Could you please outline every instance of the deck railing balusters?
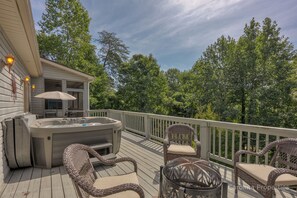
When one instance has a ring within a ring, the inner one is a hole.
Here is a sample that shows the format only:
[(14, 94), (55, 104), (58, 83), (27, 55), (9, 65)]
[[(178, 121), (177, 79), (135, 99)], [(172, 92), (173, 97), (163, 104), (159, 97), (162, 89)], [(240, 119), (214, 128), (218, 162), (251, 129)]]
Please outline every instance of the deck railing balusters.
[[(202, 158), (211, 158), (228, 164), (233, 165), (234, 154), (237, 149), (241, 150), (242, 149), (252, 150), (257, 152), (273, 140), (269, 137), (274, 137), (274, 139), (279, 139), (280, 137), (293, 137), (297, 138), (297, 129), (292, 129), (269, 127), (231, 123), (208, 120), (188, 118), (177, 117), (153, 114), (106, 109), (107, 110), (92, 110), (88, 111), (88, 116), (105, 117), (112, 117), (110, 118), (121, 120), (123, 125), (123, 130), (129, 130), (144, 136), (147, 138), (152, 138), (162, 142), (165, 137), (165, 130), (170, 124), (181, 123), (188, 124), (194, 127), (199, 136), (198, 137), (201, 143)], [(245, 161), (254, 161), (254, 158), (247, 156)], [(269, 161), (269, 157), (266, 153), (265, 158), (266, 165)], [(255, 146), (254, 143), (254, 139), (251, 143), (251, 138), (255, 138), (254, 137), (254, 132), (256, 136)], [(259, 163), (260, 158), (256, 157), (254, 162)], [(225, 138), (222, 138), (222, 134), (225, 134)], [(232, 152), (230, 155), (230, 147)], [(232, 139), (230, 134), (230, 133), (232, 133)], [(247, 138), (247, 142), (245, 139), (242, 138)], [(224, 140), (224, 146), (222, 143)]]

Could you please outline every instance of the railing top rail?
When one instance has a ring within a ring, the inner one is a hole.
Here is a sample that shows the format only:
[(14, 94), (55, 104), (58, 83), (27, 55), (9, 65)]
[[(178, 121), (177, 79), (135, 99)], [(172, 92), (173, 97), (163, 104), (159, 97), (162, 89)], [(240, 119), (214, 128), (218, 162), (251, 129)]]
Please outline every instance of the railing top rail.
[[(165, 115), (161, 115), (150, 113), (137, 112), (127, 111), (109, 109), (101, 110), (103, 111), (107, 111), (117, 113), (123, 113), (131, 115), (142, 116), (148, 116), (151, 118), (155, 118), (174, 121), (181, 122), (183, 122), (191, 124), (196, 124), (204, 126), (222, 128), (233, 130), (247, 131), (251, 132), (275, 135), (282, 136), (296, 136), (297, 138), (297, 129), (274, 127), (255, 125), (245, 124), (226, 122), (209, 120), (201, 119), (189, 118), (170, 116)], [(100, 110), (89, 110), (92, 111), (102, 111)], [(280, 131), (282, 132), (280, 135)]]

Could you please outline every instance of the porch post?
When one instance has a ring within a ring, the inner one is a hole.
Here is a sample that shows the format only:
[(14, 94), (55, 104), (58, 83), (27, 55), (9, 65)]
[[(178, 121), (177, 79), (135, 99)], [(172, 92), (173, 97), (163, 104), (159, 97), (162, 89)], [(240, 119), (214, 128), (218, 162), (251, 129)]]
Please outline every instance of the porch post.
[[(62, 100), (62, 117), (65, 117), (66, 110), (68, 110), (68, 101)], [(69, 93), (67, 91), (67, 87), (66, 80), (62, 80), (62, 92)]]
[(208, 123), (209, 122), (205, 122), (200, 125), (200, 135), (201, 151), (201, 158), (204, 159), (208, 160), (209, 158), (209, 151), (210, 145), (211, 141), (210, 143), (211, 138), (209, 137), (211, 137), (210, 130)]

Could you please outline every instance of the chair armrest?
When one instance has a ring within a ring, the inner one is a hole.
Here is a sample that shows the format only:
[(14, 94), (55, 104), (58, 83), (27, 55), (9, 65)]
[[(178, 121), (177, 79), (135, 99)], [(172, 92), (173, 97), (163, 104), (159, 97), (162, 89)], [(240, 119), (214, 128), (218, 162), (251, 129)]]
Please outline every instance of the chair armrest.
[(127, 157), (121, 157), (123, 158), (119, 158), (114, 160), (108, 160), (110, 161), (114, 161), (114, 163), (127, 162), (131, 162), (133, 164), (134, 168), (134, 172), (137, 172), (137, 163), (133, 158)]
[(167, 137), (165, 140), (164, 138), (163, 145), (169, 145), (169, 139)]
[(164, 139), (163, 144), (163, 151), (167, 151), (167, 147), (168, 148), (170, 144), (169, 139)]
[(258, 152), (258, 153), (250, 151), (244, 150), (240, 150), (236, 152), (234, 158), (234, 167), (236, 167), (236, 163), (239, 162), (239, 159), (242, 154), (248, 154), (258, 156), (262, 156), (266, 153)]
[(127, 184), (123, 184), (109, 188), (104, 189), (98, 189), (94, 187), (92, 187), (92, 191), (91, 195), (95, 197), (99, 197), (106, 196), (122, 192), (129, 190), (135, 191), (135, 192), (139, 194), (140, 198), (144, 198), (144, 192), (142, 188), (138, 185), (133, 183), (125, 183)]
[(297, 171), (285, 168), (276, 168), (275, 170), (271, 171), (269, 175), (268, 176), (267, 186), (274, 186), (275, 184), (276, 179), (280, 176), (284, 174), (289, 174), (294, 176), (297, 177)]
[(137, 172), (137, 164), (135, 160), (129, 157), (117, 158), (119, 159), (111, 160), (107, 160), (105, 159), (94, 150), (90, 148), (87, 148), (89, 153), (98, 159), (102, 164), (107, 165), (113, 165), (120, 162), (128, 161), (133, 163), (134, 167), (134, 171)]

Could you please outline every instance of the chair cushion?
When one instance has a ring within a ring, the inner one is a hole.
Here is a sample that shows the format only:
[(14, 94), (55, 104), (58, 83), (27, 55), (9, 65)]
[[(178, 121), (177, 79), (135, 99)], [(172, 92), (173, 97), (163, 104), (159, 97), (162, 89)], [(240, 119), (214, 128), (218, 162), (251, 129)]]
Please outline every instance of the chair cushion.
[[(267, 185), (268, 177), (271, 171), (275, 170), (277, 168), (268, 165), (254, 164), (241, 163), (238, 163), (237, 162), (236, 167), (240, 169), (246, 173), (251, 175), (254, 178), (259, 181), (264, 185)], [(297, 184), (297, 177), (293, 176), (289, 174), (283, 174), (276, 179), (275, 185), (279, 186), (282, 185), (286, 186), (295, 185)]]
[[(127, 174), (126, 175), (114, 176), (105, 177), (96, 179), (95, 184), (94, 182), (93, 186), (99, 189), (104, 189), (117, 186), (118, 185), (129, 183), (133, 183), (139, 185), (137, 175), (134, 171), (133, 173)], [(128, 190), (130, 191), (125, 191), (111, 195), (103, 197), (105, 198), (139, 198), (139, 195), (134, 191)], [(92, 196), (89, 197), (93, 198)]]
[(187, 145), (175, 145), (173, 144), (169, 146), (168, 149), (168, 153), (173, 154), (189, 155), (196, 155), (196, 151), (191, 146)]

